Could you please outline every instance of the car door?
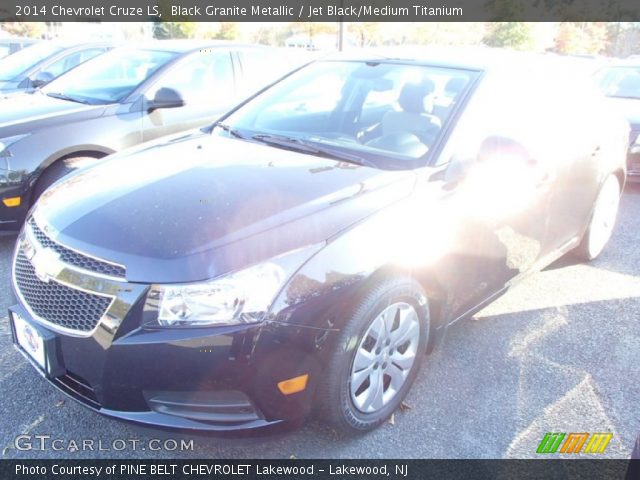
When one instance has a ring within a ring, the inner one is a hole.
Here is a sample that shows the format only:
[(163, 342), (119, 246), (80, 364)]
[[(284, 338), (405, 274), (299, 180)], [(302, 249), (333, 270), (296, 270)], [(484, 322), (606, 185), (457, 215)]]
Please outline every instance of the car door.
[(548, 231), (548, 242), (551, 248), (557, 249), (578, 241), (589, 219), (594, 202), (599, 190), (602, 166), (611, 152), (608, 129), (615, 126), (603, 119), (608, 118), (598, 95), (590, 90), (588, 84), (582, 79), (567, 74), (555, 78), (549, 101), (553, 103), (556, 113), (548, 121), (554, 125), (551, 129), (553, 138), (548, 142), (554, 146), (553, 156), (557, 169), (557, 186), (552, 193), (551, 204), (552, 214)]
[(231, 52), (226, 49), (212, 49), (214, 50), (193, 53), (166, 72), (145, 92), (144, 97), (149, 103), (161, 88), (169, 88), (178, 92), (184, 100), (184, 106), (175, 108), (146, 111), (143, 117), (143, 137), (145, 141), (186, 130), (203, 126), (212, 122), (236, 103), (236, 85)]
[(430, 179), (428, 188), (437, 190), (431, 195), (439, 198), (439, 207), (444, 213), (440, 215), (453, 230), (449, 237), (447, 259), (440, 263), (440, 275), (452, 290), (451, 316), (455, 318), (508, 287), (517, 277), (535, 268), (548, 249), (547, 238), (550, 193), (554, 187), (555, 172), (539, 148), (544, 145), (545, 127), (537, 124), (542, 108), (535, 95), (522, 95), (522, 84), (499, 76), (493, 79), (489, 76), (483, 82), (462, 115), (436, 163), (442, 165), (442, 173)]

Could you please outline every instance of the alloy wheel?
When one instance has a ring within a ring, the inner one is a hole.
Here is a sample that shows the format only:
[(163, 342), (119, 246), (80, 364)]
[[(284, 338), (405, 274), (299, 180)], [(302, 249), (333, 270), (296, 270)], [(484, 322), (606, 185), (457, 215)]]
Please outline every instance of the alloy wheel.
[(357, 410), (364, 413), (375, 413), (388, 404), (402, 388), (415, 362), (421, 333), (419, 316), (413, 306), (403, 301), (388, 306), (373, 320), (362, 337), (354, 357), (349, 380), (351, 399)]

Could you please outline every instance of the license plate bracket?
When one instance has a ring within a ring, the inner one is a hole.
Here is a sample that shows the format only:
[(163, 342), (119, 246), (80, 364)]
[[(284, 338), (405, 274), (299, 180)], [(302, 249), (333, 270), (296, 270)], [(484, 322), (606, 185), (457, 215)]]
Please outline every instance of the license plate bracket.
[(29, 359), (39, 372), (50, 378), (55, 378), (65, 373), (60, 352), (59, 339), (55, 334), (39, 326), (33, 322), (27, 314), (12, 306), (9, 310), (9, 317), (12, 333), (14, 345), (21, 353)]

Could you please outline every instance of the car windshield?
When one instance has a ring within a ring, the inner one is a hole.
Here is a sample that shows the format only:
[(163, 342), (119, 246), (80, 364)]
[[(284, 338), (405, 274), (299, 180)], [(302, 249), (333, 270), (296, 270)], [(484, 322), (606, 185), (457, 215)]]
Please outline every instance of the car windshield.
[(477, 73), (465, 70), (374, 61), (320, 61), (311, 64), (286, 78), (249, 102), (217, 124), (219, 134), (267, 144), (276, 147), (335, 158), (350, 163), (358, 163), (385, 169), (409, 169), (426, 164), (429, 152), (438, 141), (448, 121)]
[(596, 74), (596, 81), (600, 89), (606, 96), (613, 97), (623, 98), (640, 99), (640, 66), (622, 66), (620, 67), (612, 67), (603, 69)]
[(173, 52), (138, 49), (117, 49), (88, 61), (58, 78), (47, 85), (42, 92), (48, 95), (91, 104), (103, 104), (116, 103), (124, 99), (137, 87), (152, 75), (158, 69), (176, 57), (177, 53)]
[(0, 60), (0, 80), (7, 81), (17, 79), (33, 66), (41, 61), (62, 50), (63, 48), (47, 42), (42, 42), (19, 51)]

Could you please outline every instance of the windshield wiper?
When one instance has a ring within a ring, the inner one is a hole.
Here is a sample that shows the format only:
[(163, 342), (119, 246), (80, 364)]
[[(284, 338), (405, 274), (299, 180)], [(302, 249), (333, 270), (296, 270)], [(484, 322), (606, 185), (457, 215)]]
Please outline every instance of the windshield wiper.
[(221, 123), (216, 123), (213, 128), (217, 127), (221, 128), (223, 130), (233, 136), (240, 139), (245, 139), (245, 137), (236, 129), (227, 124)]
[(89, 102), (88, 101), (79, 99), (72, 97), (60, 92), (50, 92), (45, 94), (47, 95), (47, 96), (58, 99), (84, 104), (89, 104)]
[(341, 150), (319, 146), (316, 144), (298, 138), (281, 135), (265, 134), (257, 134), (250, 137), (254, 140), (267, 144), (299, 152), (312, 154), (359, 165), (364, 165), (376, 168), (376, 165), (362, 157), (341, 151)]

